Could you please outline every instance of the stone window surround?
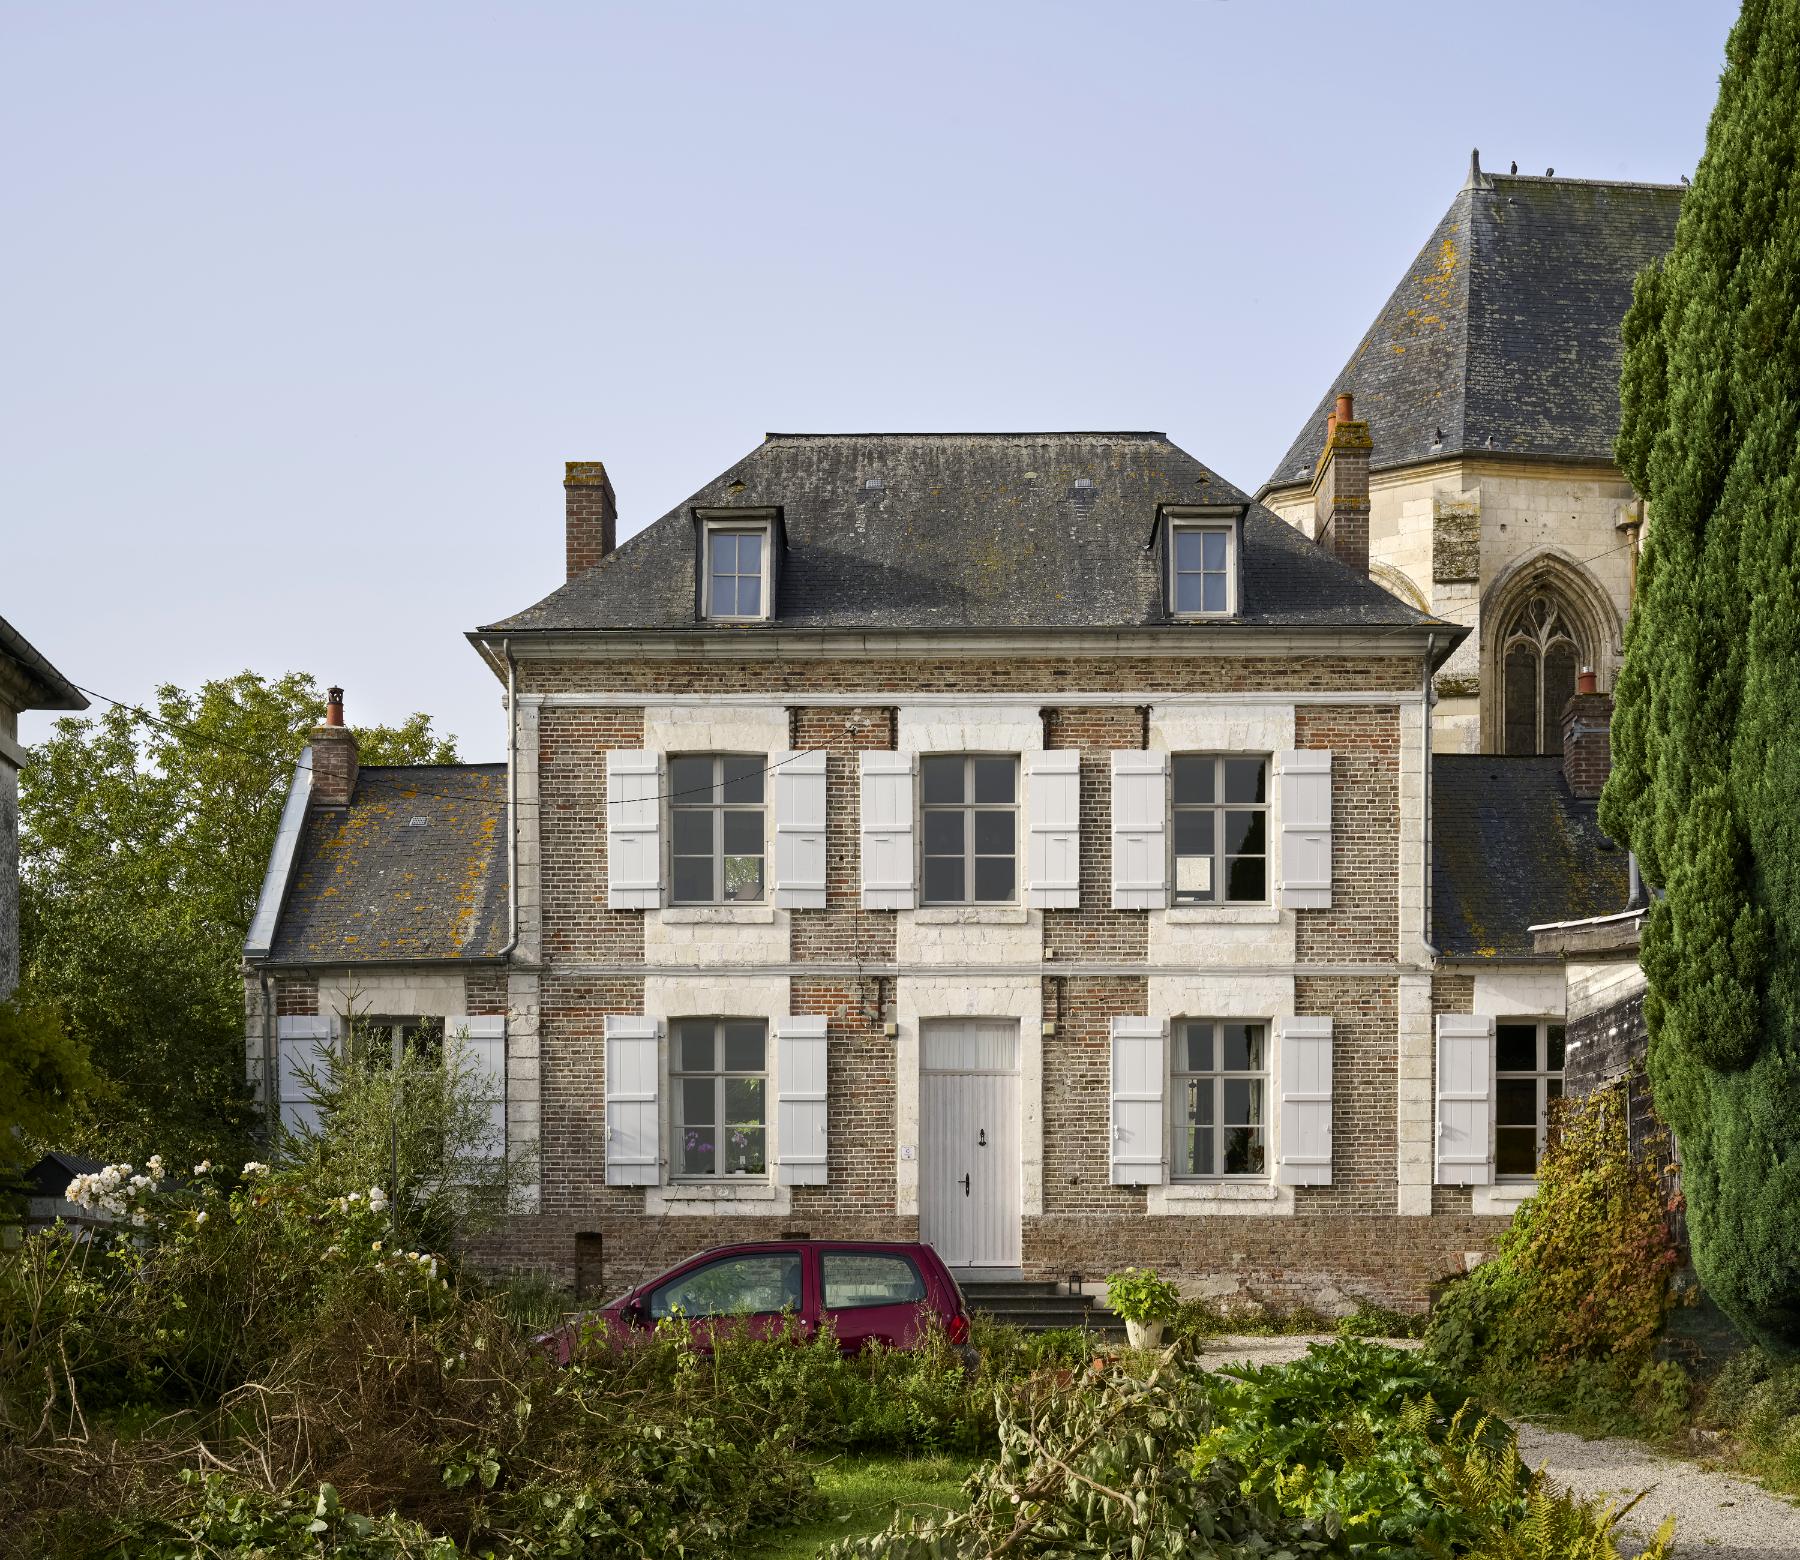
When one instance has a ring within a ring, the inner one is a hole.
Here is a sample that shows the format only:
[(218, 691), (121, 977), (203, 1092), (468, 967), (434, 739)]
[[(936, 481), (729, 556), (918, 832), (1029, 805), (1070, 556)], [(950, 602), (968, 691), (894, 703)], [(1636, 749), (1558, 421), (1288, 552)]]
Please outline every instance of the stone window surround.
[[(1534, 966), (1475, 971), (1472, 1012), (1500, 1020), (1532, 1015), (1541, 1021), (1566, 1022), (1566, 976), (1560, 964), (1552, 968)], [(1472, 1214), (1510, 1216), (1520, 1204), (1536, 1194), (1536, 1179), (1501, 1182), (1470, 1188)], [(1491, 1144), (1496, 1090), (1489, 1089), (1489, 1127)]]

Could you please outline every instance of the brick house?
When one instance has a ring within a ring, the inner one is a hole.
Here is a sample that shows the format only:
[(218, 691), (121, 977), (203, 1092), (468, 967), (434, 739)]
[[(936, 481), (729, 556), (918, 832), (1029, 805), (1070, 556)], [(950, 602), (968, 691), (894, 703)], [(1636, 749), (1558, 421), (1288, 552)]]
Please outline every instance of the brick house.
[[(504, 1089), (508, 1141), (538, 1153), (538, 1188), (482, 1256), (550, 1271), (587, 1294), (621, 1287), (711, 1242), (790, 1235), (926, 1238), (964, 1273), (1095, 1281), (1126, 1263), (1153, 1264), (1195, 1292), (1347, 1306), (1360, 1297), (1406, 1306), (1489, 1250), (1516, 1200), (1522, 1138), (1496, 1122), (1498, 1025), (1533, 1023), (1539, 1113), (1546, 998), (1448, 970), (1433, 943), (1434, 872), (1484, 873), (1431, 837), (1430, 680), (1467, 631), (1402, 602), (1367, 578), (1369, 429), (1346, 398), (1327, 421), (1315, 482), (1320, 546), (1158, 434), (775, 436), (620, 547), (612, 487), (599, 463), (570, 463), (566, 481), (567, 582), (538, 604), (468, 635), (508, 692), (508, 764), (361, 770), (337, 701), (297, 775), (246, 955), (248, 1071), (268, 1108), (303, 1115), (294, 1071), (354, 1015), (465, 1028)], [(1549, 861), (1554, 891), (1508, 902), (1544, 920), (1570, 904), (1568, 854)]]

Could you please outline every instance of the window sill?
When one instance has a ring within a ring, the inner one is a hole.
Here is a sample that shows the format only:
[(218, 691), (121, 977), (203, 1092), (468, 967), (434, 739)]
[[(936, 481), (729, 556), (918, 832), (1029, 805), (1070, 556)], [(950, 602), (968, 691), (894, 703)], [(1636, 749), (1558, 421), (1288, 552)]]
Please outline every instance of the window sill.
[(1027, 907), (1012, 905), (973, 905), (969, 906), (934, 906), (922, 907), (914, 912), (915, 923), (926, 925), (1024, 925), (1029, 923), (1030, 912)]
[(1253, 905), (1228, 905), (1174, 905), (1165, 911), (1166, 920), (1172, 924), (1277, 924), (1281, 917), (1280, 907), (1271, 904)]
[(713, 906), (688, 905), (667, 907), (660, 912), (664, 924), (773, 924), (776, 915), (775, 908), (766, 904)]
[(1511, 1216), (1522, 1204), (1535, 1196), (1538, 1190), (1536, 1179), (1530, 1181), (1500, 1182), (1491, 1185), (1471, 1187), (1471, 1212), (1476, 1215)]
[(1148, 1188), (1147, 1211), (1150, 1215), (1175, 1216), (1291, 1216), (1295, 1210), (1294, 1188), (1260, 1181), (1256, 1182), (1172, 1183)]
[(646, 1189), (646, 1213), (675, 1215), (688, 1214), (781, 1214), (787, 1211), (791, 1201), (787, 1188), (777, 1186), (765, 1176), (722, 1178), (715, 1182), (669, 1182)]

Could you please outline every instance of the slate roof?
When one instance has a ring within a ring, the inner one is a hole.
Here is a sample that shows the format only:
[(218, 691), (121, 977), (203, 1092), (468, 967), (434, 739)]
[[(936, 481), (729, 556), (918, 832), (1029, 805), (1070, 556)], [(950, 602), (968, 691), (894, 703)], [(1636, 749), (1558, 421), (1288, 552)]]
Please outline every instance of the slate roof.
[(364, 767), (348, 809), (312, 808), (305, 821), (288, 890), (269, 953), (269, 963), (408, 961), (494, 958), (507, 938), (506, 773), (504, 764)]
[(763, 444), (588, 571), (527, 610), (488, 626), (493, 631), (691, 630), (696, 626), (694, 508), (780, 508), (786, 540), (774, 621), (716, 631), (754, 634), (782, 630), (1037, 630), (1166, 627), (1181, 634), (1205, 634), (1214, 624), (1169, 623), (1159, 571), (1159, 553), (1145, 550), (1161, 503), (1245, 505), (1244, 611), (1234, 624), (1294, 626), (1416, 625), (1434, 622), (1341, 564), (1160, 433), (1126, 433), (768, 434)]
[(0, 665), (8, 666), (29, 702), (20, 707), (37, 710), (85, 710), (90, 706), (87, 698), (20, 633), (4, 619), (0, 617)]
[(1533, 956), (1530, 925), (1610, 914), (1625, 907), (1629, 891), (1628, 853), (1608, 840), (1597, 823), (1597, 802), (1575, 799), (1561, 773), (1561, 756), (1435, 755), (1432, 773), (1433, 942), (1445, 956), (1505, 959)]
[(1371, 421), (1373, 471), (1469, 453), (1499, 453), (1611, 462), (1619, 421), (1620, 329), (1638, 272), (1671, 249), (1682, 195), (1680, 186), (1485, 173), (1476, 168), (1261, 490), (1309, 481), (1335, 395), (1347, 390), (1355, 396), (1357, 417)]

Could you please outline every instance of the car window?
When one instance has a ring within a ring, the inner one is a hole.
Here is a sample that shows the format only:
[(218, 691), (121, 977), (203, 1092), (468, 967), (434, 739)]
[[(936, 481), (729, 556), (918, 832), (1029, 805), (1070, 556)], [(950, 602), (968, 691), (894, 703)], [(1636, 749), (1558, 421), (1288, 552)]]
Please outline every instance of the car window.
[(925, 1299), (925, 1288), (917, 1268), (909, 1258), (891, 1253), (829, 1252), (822, 1253), (824, 1304), (827, 1310), (921, 1302)]
[(777, 1252), (726, 1257), (687, 1272), (654, 1288), (647, 1303), (651, 1317), (660, 1319), (679, 1312), (689, 1317), (725, 1316), (799, 1310), (802, 1304), (801, 1258), (797, 1252)]

